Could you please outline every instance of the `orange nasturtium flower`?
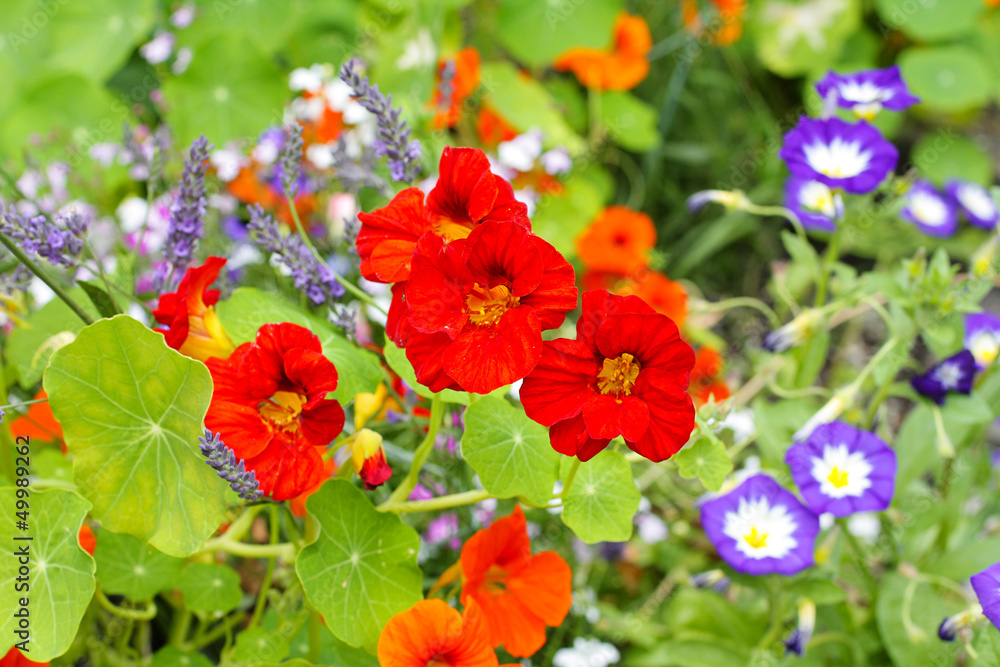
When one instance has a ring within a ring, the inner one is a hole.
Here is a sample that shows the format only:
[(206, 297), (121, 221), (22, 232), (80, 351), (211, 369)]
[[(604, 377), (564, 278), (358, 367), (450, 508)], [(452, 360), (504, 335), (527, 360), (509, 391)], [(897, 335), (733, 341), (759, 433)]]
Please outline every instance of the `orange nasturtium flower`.
[(380, 634), (377, 649), (379, 664), (383, 667), (497, 667), (499, 661), (488, 640), (488, 629), (482, 612), (475, 602), (469, 603), (463, 615), (438, 598), (418, 602), (408, 610), (400, 613), (390, 619)]
[(555, 69), (562, 71), (572, 71), (584, 86), (600, 90), (627, 90), (633, 88), (647, 76), (650, 68), (647, 56), (652, 47), (652, 38), (647, 24), (644, 18), (623, 13), (618, 16), (613, 29), (613, 43), (609, 49), (599, 49), (580, 47), (570, 49), (557, 58), (554, 64)]
[[(480, 86), (480, 54), (474, 47), (468, 47), (451, 56), (444, 58), (438, 63), (435, 92), (432, 103), (437, 112), (432, 123), (437, 130), (455, 126), (461, 117), (462, 104)], [(451, 70), (449, 80), (446, 82), (442, 79), (447, 68)]]
[(670, 318), (678, 327), (682, 327), (687, 317), (687, 295), (683, 286), (679, 283), (671, 280), (659, 272), (649, 270), (641, 272), (632, 280), (626, 282), (615, 290), (616, 294), (623, 296), (635, 295), (639, 297), (649, 305), (657, 312)]
[(707, 33), (708, 37), (715, 43), (722, 46), (734, 44), (741, 38), (743, 31), (744, 15), (748, 5), (747, 0), (712, 0), (717, 9), (717, 15), (704, 26), (696, 0), (682, 0), (682, 19), (689, 32), (696, 35)]
[(476, 123), (476, 130), (481, 143), (488, 148), (494, 148), (504, 141), (508, 141), (516, 137), (520, 132), (491, 107), (484, 103), (480, 107)]
[(89, 525), (83, 525), (78, 532), (78, 543), (82, 549), (92, 556), (94, 555), (96, 548), (96, 537), (92, 529)]
[(226, 261), (223, 257), (208, 257), (202, 266), (187, 269), (175, 292), (163, 294), (153, 315), (160, 324), (166, 325), (165, 329), (157, 330), (164, 334), (167, 345), (185, 355), (204, 362), (213, 357), (223, 359), (227, 358), (236, 347), (223, 328), (213, 308), (220, 296), (220, 291), (208, 287), (215, 281)]
[(565, 560), (552, 550), (532, 555), (525, 517), (520, 507), (516, 506), (512, 514), (495, 522), (488, 528), (477, 532), (464, 544), (460, 557), (462, 581), (461, 601), (467, 608), (476, 605), (481, 609), (488, 629), (489, 645), (496, 647), (502, 645), (509, 654), (518, 657), (529, 657), (545, 644), (547, 626), (555, 627), (563, 622), (572, 602), (571, 571)]
[(632, 210), (624, 206), (609, 206), (602, 211), (579, 236), (576, 241), (576, 252), (583, 264), (591, 271), (606, 272), (624, 275), (629, 275), (647, 266), (649, 252), (656, 244), (656, 230), (650, 217), (644, 213)]
[(695, 364), (690, 376), (690, 386), (689, 391), (696, 405), (700, 406), (708, 402), (711, 397), (717, 402), (723, 401), (730, 396), (730, 389), (720, 376), (723, 368), (723, 359), (717, 351), (704, 345), (696, 351)]
[[(63, 442), (63, 434), (61, 426), (55, 419), (48, 400), (30, 405), (28, 411), (11, 422), (11, 432), (28, 437), (34, 442)], [(42, 389), (34, 396), (34, 400), (48, 399), (47, 393)]]

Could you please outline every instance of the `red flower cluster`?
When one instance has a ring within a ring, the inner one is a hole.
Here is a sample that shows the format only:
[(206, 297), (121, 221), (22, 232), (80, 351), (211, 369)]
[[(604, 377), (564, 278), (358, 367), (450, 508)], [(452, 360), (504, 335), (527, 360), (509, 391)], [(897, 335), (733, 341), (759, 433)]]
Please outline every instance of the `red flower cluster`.
[(208, 429), (219, 432), (238, 459), (244, 459), (246, 469), (255, 471), (260, 490), (277, 501), (293, 498), (315, 487), (326, 479), (322, 455), (326, 447), (343, 429), (345, 416), (339, 402), (325, 397), (337, 387), (338, 375), (334, 365), (323, 355), (319, 339), (307, 329), (290, 323), (264, 325), (258, 332), (255, 341), (239, 346), (227, 360), (211, 359), (207, 364), (214, 382), (214, 394), (205, 422)]
[(680, 339), (677, 327), (670, 318), (657, 313), (637, 296), (614, 296), (601, 289), (584, 293), (582, 315), (577, 324), (577, 340), (557, 339), (545, 343), (541, 359), (532, 373), (525, 378), (520, 394), (527, 416), (550, 428), (550, 441), (558, 452), (587, 461), (605, 448), (612, 438), (622, 436), (632, 450), (653, 461), (662, 461), (676, 453), (687, 441), (694, 426), (694, 405), (686, 392), (694, 362), (694, 354), (690, 346)]
[(511, 185), (491, 172), (484, 152), (475, 149), (446, 147), (440, 162), (440, 179), (426, 199), (416, 187), (402, 191), (383, 209), (359, 215), (362, 225), (357, 242), (363, 276), (373, 281), (395, 283), (386, 334), (398, 345), (404, 348), (420, 382), (434, 391), (450, 388), (484, 394), (524, 377), (538, 362), (542, 349), (541, 331), (560, 326), (566, 313), (576, 307), (577, 295), (572, 267), (550, 244), (531, 233), (525, 206), (514, 199)]

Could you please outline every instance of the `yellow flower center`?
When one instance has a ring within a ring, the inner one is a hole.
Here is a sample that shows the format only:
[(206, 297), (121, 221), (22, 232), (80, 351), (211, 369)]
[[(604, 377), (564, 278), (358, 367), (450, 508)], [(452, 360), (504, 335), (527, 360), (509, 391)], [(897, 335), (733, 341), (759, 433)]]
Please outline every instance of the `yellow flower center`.
[(278, 391), (270, 399), (260, 404), (258, 408), (259, 414), (276, 427), (283, 430), (293, 430), (297, 428), (297, 420), (307, 399), (304, 395), (296, 392)]
[(640, 371), (640, 365), (630, 353), (624, 353), (617, 358), (604, 360), (602, 368), (597, 377), (597, 387), (601, 394), (611, 394), (616, 396), (629, 395)]
[(449, 242), (467, 238), (476, 224), (469, 220), (457, 220), (444, 216), (440, 216), (432, 221), (432, 228), (435, 233)]
[(768, 533), (758, 533), (757, 528), (752, 526), (750, 533), (744, 536), (744, 538), (751, 547), (755, 549), (766, 547), (766, 541), (769, 535)]
[(507, 577), (507, 572), (495, 564), (490, 566), (485, 575), (482, 587), (485, 591), (493, 595), (500, 595), (506, 593), (506, 585), (505, 581)]
[(834, 466), (827, 480), (836, 488), (844, 488), (848, 483), (848, 471), (839, 469), (838, 467)]
[(471, 322), (478, 325), (494, 325), (498, 323), (505, 312), (517, 306), (520, 298), (512, 296), (508, 287), (504, 285), (498, 285), (492, 288), (476, 283), (466, 299), (467, 311)]

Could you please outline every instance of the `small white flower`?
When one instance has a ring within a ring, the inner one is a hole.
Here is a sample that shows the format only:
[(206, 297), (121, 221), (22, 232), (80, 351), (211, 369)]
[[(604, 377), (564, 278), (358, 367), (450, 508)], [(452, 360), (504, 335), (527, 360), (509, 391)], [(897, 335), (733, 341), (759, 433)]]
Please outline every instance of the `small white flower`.
[(307, 68), (297, 68), (292, 71), (289, 77), (289, 86), (292, 91), (297, 92), (306, 91), (312, 93), (316, 93), (323, 87), (325, 70), (323, 65), (317, 64)]
[(306, 159), (318, 169), (324, 170), (333, 166), (334, 162), (334, 158), (333, 151), (330, 145), (314, 143), (306, 149), (305, 154)]
[(166, 61), (172, 54), (175, 42), (175, 36), (169, 32), (158, 32), (151, 41), (140, 47), (139, 51), (143, 58), (151, 64), (158, 64)]
[(508, 141), (502, 142), (497, 146), (499, 162), (503, 165), (523, 173), (532, 171), (535, 161), (542, 155), (542, 131), (535, 129), (517, 136)]
[(232, 149), (219, 149), (212, 152), (209, 157), (209, 162), (216, 170), (219, 179), (225, 182), (229, 182), (236, 178), (243, 167), (249, 165), (247, 158), (239, 151)]
[(853, 535), (868, 544), (876, 544), (881, 530), (881, 522), (877, 513), (858, 513), (849, 517), (847, 521), (847, 530)]
[(614, 645), (602, 642), (595, 638), (588, 638), (576, 637), (572, 647), (559, 649), (554, 655), (552, 664), (556, 667), (607, 667), (618, 663), (621, 658), (620, 653)]
[(541, 155), (540, 160), (545, 171), (551, 175), (556, 175), (568, 172), (572, 169), (572, 160), (565, 148), (557, 147), (547, 151)]
[(143, 225), (146, 219), (148, 207), (146, 200), (136, 196), (128, 196), (119, 205), (116, 210), (116, 214), (120, 222), (122, 232), (131, 233), (138, 231)]
[(406, 43), (403, 54), (396, 61), (396, 67), (404, 71), (432, 64), (436, 61), (436, 49), (430, 31), (426, 28), (421, 28), (415, 38)]
[(170, 22), (173, 26), (179, 29), (183, 29), (187, 27), (191, 24), (195, 17), (196, 10), (194, 5), (188, 4), (184, 4), (171, 15)]
[(92, 145), (89, 151), (90, 157), (95, 160), (105, 168), (109, 168), (113, 163), (119, 151), (119, 145), (115, 143), (107, 142)]
[(181, 47), (177, 53), (174, 62), (171, 67), (172, 74), (178, 75), (183, 74), (188, 68), (193, 58), (193, 50), (189, 47)]

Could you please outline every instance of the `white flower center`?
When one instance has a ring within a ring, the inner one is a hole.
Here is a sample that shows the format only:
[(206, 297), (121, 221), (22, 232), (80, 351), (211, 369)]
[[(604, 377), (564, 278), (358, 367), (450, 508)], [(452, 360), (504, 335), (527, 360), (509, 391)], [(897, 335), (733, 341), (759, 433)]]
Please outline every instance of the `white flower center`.
[(952, 390), (957, 389), (960, 380), (962, 376), (962, 371), (958, 363), (954, 362), (946, 362), (939, 367), (934, 373), (934, 378), (947, 389)]
[(817, 181), (809, 181), (800, 191), (799, 197), (801, 205), (805, 208), (810, 210), (817, 211), (831, 218), (835, 216), (836, 212), (833, 193), (825, 184)]
[(765, 558), (782, 558), (798, 545), (794, 535), (798, 526), (784, 505), (771, 505), (767, 497), (762, 496), (748, 500), (741, 497), (737, 511), (725, 513), (724, 534), (734, 540), (738, 550), (746, 556), (757, 560)]
[(811, 473), (814, 479), (820, 483), (820, 490), (824, 495), (837, 499), (848, 496), (859, 497), (873, 484), (869, 478), (873, 468), (861, 452), (851, 452), (845, 443), (836, 445), (827, 445), (823, 448), (822, 457), (814, 457)]
[(974, 335), (970, 343), (969, 348), (978, 363), (983, 366), (989, 365), (995, 361), (1000, 354), (1000, 341), (998, 341), (997, 335), (989, 331), (982, 331)]
[(947, 207), (940, 197), (928, 192), (922, 191), (917, 191), (911, 195), (910, 202), (908, 208), (912, 215), (923, 224), (935, 227), (945, 224), (947, 217), (948, 211)]
[(956, 194), (963, 207), (980, 219), (989, 220), (993, 218), (997, 215), (997, 205), (986, 189), (972, 184), (966, 184), (959, 187)]
[(859, 141), (846, 142), (838, 136), (829, 144), (819, 142), (806, 146), (804, 150), (807, 162), (814, 170), (827, 176), (838, 178), (848, 178), (858, 175), (867, 169), (871, 158), (871, 152), (863, 150)]

